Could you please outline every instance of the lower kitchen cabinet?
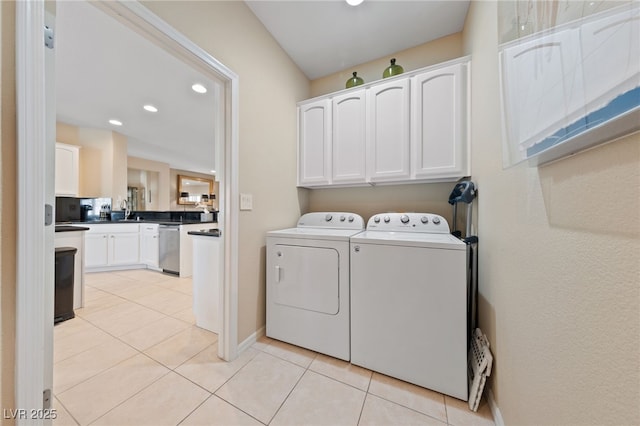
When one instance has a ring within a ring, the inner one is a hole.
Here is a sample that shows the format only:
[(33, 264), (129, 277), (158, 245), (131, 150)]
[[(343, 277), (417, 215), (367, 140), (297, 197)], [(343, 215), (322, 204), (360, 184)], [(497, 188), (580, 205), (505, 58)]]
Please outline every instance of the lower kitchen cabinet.
[(85, 233), (85, 266), (87, 269), (140, 264), (139, 232), (139, 228), (138, 224), (102, 224), (89, 226), (90, 230)]
[(140, 261), (148, 267), (153, 268), (159, 268), (159, 228), (158, 224), (146, 224), (140, 226)]

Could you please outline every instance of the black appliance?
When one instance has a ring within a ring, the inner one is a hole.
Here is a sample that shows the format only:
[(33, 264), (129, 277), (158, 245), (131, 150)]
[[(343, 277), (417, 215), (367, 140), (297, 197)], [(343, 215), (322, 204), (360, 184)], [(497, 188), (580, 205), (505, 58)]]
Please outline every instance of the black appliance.
[(81, 220), (81, 216), (80, 199), (72, 197), (56, 197), (56, 202), (55, 219), (56, 223), (67, 222), (78, 222)]
[(78, 249), (71, 247), (59, 247), (55, 249), (55, 292), (54, 315), (54, 324), (73, 318), (75, 315), (73, 310), (74, 288), (74, 271), (75, 255)]

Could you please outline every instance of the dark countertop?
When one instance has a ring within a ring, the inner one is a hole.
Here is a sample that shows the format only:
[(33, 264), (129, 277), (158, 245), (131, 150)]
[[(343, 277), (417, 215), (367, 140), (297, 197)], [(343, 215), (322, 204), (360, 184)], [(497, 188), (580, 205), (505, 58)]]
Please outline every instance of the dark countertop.
[[(206, 222), (185, 220), (181, 221), (154, 220), (153, 220), (117, 220), (113, 221), (107, 220), (98, 221), (78, 222), (72, 222), (73, 225), (90, 225), (113, 224), (121, 224), (125, 223), (140, 224), (152, 224), (171, 225), (180, 226), (178, 225), (201, 224), (217, 224), (217, 221), (212, 221)], [(66, 225), (70, 225), (72, 224), (64, 224)]]
[(219, 229), (201, 229), (203, 230), (195, 231), (189, 231), (188, 234), (193, 235), (205, 236), (214, 237), (220, 237), (221, 233)]
[(91, 228), (81, 226), (63, 225), (56, 225), (55, 228), (55, 232), (69, 232), (86, 231), (90, 229)]

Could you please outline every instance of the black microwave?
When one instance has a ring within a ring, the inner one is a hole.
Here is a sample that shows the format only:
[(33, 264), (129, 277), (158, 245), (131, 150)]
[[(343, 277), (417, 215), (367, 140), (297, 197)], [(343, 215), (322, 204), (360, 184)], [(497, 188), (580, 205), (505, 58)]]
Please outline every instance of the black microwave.
[(55, 219), (56, 223), (65, 222), (81, 222), (81, 216), (80, 199), (72, 197), (56, 197), (56, 202)]

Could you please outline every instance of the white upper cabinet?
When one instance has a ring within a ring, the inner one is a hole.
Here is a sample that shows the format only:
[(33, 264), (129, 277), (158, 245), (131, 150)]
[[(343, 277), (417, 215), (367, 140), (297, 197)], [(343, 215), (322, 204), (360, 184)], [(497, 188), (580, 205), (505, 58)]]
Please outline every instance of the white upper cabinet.
[(298, 185), (304, 187), (351, 186), (419, 182), (454, 181), (469, 174), (468, 89), (468, 75), (469, 57), (451, 61), (299, 103), (299, 134)]
[(367, 137), (368, 177), (371, 182), (399, 181), (409, 179), (410, 175), (410, 107), (409, 78), (404, 78), (370, 87), (367, 94)]
[(638, 74), (640, 69), (640, 26), (638, 22), (640, 18), (640, 8), (635, 8), (630, 11), (626, 10), (582, 25), (580, 29), (580, 36), (583, 60), (582, 64), (585, 84), (585, 100), (587, 112), (594, 110), (606, 104), (619, 95), (640, 86), (640, 78)]
[(580, 115), (579, 109), (584, 105), (582, 73), (576, 71), (581, 65), (579, 31), (572, 29), (567, 29), (525, 42), (506, 49), (502, 53), (503, 80), (505, 95), (507, 122), (507, 132), (510, 140), (515, 141), (524, 150), (540, 142), (557, 130), (567, 126), (574, 119)]
[(362, 89), (340, 95), (333, 98), (332, 105), (332, 183), (339, 184), (358, 184), (366, 182), (366, 102), (366, 91)]
[(467, 118), (468, 114), (467, 91), (467, 64), (458, 63), (444, 68), (415, 75), (411, 80), (412, 142), (412, 178), (421, 179), (445, 180), (449, 178), (458, 178), (469, 174), (468, 148), (467, 150), (468, 134)]
[(328, 185), (330, 181), (331, 137), (331, 99), (322, 99), (317, 101), (300, 106), (299, 111), (298, 178), (298, 186), (311, 186)]
[(62, 196), (76, 197), (78, 195), (79, 175), (79, 146), (56, 143), (55, 168), (55, 196)]

